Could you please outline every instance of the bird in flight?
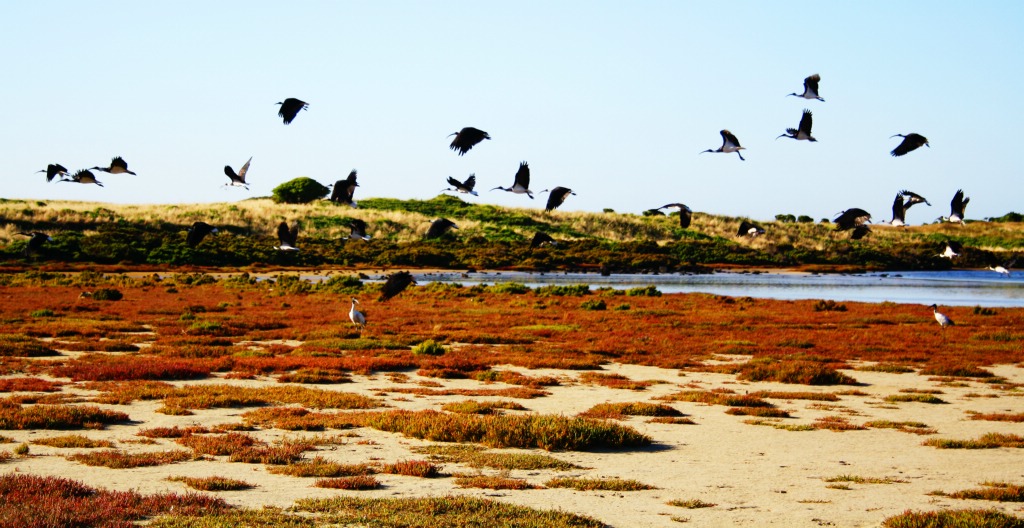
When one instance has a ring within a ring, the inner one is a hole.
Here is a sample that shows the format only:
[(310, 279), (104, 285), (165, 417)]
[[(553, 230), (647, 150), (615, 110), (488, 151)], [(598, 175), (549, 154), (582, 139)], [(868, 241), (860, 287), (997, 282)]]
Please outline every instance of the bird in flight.
[(922, 146), (926, 146), (930, 148), (927, 138), (917, 133), (905, 134), (896, 134), (889, 137), (900, 137), (904, 138), (900, 144), (896, 148), (891, 151), (891, 155), (895, 157), (902, 156)]
[(95, 184), (103, 188), (103, 184), (96, 179), (94, 174), (88, 170), (84, 169), (78, 171), (70, 176), (69, 179), (61, 179), (57, 181), (64, 182), (64, 181), (85, 184)]
[(532, 192), (529, 190), (530, 176), (530, 170), (527, 162), (523, 161), (520, 165), (518, 170), (515, 176), (514, 183), (511, 187), (507, 188), (499, 186), (490, 190), (498, 190), (498, 189), (518, 194), (527, 194), (532, 200), (533, 198)]
[(670, 203), (656, 209), (659, 210), (669, 208), (678, 208), (680, 225), (681, 228), (686, 228), (690, 226), (692, 217), (692, 210), (684, 204), (680, 203)]
[(951, 212), (948, 221), (952, 223), (958, 223), (963, 224), (965, 219), (965, 209), (971, 198), (965, 198), (962, 189), (956, 192), (951, 202)]
[(951, 240), (947, 240), (944, 244), (943, 252), (936, 255), (939, 257), (952, 259), (952, 258), (960, 256), (963, 252), (963, 245), (959, 242)]
[(438, 238), (445, 234), (451, 229), (458, 229), (458, 226), (453, 222), (445, 218), (439, 218), (431, 223), (425, 238), (429, 239)]
[(818, 141), (811, 135), (812, 121), (812, 113), (809, 109), (804, 109), (798, 128), (787, 128), (786, 133), (781, 135), (776, 138), (786, 137), (798, 140), (806, 140), (812, 142)]
[(195, 247), (208, 235), (212, 233), (217, 233), (219, 229), (201, 221), (196, 221), (188, 228), (186, 238), (186, 244), (190, 247)]
[(837, 230), (845, 230), (854, 229), (854, 228), (870, 221), (871, 215), (863, 209), (857, 208), (851, 208), (840, 213), (834, 220)]
[(749, 236), (752, 238), (765, 234), (765, 230), (761, 227), (748, 221), (742, 220), (737, 232), (737, 236)]
[(336, 181), (333, 185), (332, 193), (329, 200), (336, 203), (346, 204), (352, 207), (357, 207), (357, 203), (353, 200), (355, 188), (359, 186), (357, 182), (357, 172), (354, 168), (349, 174), (346, 179)]
[(557, 186), (549, 191), (547, 190), (541, 191), (539, 194), (546, 192), (551, 192), (546, 203), (545, 211), (551, 211), (558, 207), (564, 202), (568, 195), (576, 195), (571, 189), (561, 186)]
[(136, 175), (136, 173), (129, 170), (127, 164), (123, 158), (119, 156), (112, 158), (109, 167), (104, 168), (102, 167), (93, 167), (89, 170), (98, 170), (113, 174), (128, 173), (126, 174)]
[(288, 98), (281, 102), (276, 103), (277, 105), (281, 105), (278, 115), (279, 117), (283, 118), (283, 123), (286, 125), (290, 124), (295, 118), (300, 110), (308, 110), (308, 103), (295, 98)]
[(225, 165), (224, 172), (230, 180), (230, 182), (224, 186), (241, 186), (248, 190), (248, 186), (245, 180), (246, 174), (249, 168), (252, 157), (250, 157), (237, 173), (229, 165)]
[(38, 171), (36, 172), (45, 172), (46, 174), (47, 182), (52, 181), (55, 177), (60, 176), (67, 176), (67, 169), (59, 164), (49, 164), (46, 169)]
[(28, 242), (23, 251), (23, 256), (28, 257), (35, 253), (37, 253), (42, 249), (42, 245), (53, 240), (47, 233), (36, 231), (31, 232), (19, 232), (18, 234), (30, 237)]
[(372, 238), (366, 234), (367, 227), (367, 223), (363, 220), (355, 218), (350, 219), (350, 233), (349, 238), (353, 240), (361, 240), (368, 241)]
[(474, 190), (476, 183), (476, 179), (475, 174), (470, 174), (468, 178), (463, 183), (451, 176), (447, 177), (447, 182), (451, 187), (443, 190), (442, 192), (447, 191), (454, 191), (467, 194), (471, 194), (478, 197), (478, 193)]
[(299, 227), (297, 222), (290, 230), (287, 222), (282, 221), (278, 226), (277, 233), (279, 239), (280, 245), (274, 248), (283, 251), (300, 251), (296, 244)]
[(804, 79), (804, 91), (802, 94), (794, 93), (788, 94), (788, 96), (795, 96), (807, 99), (815, 99), (824, 102), (825, 100), (818, 95), (818, 85), (820, 81), (820, 74), (814, 74)]
[(484, 140), (490, 140), (491, 138), (488, 133), (473, 127), (463, 127), (460, 131), (450, 134), (449, 137), (455, 136), (450, 145), (451, 150), (456, 151), (461, 157), (473, 147)]
[(745, 148), (741, 146), (736, 136), (729, 131), (724, 129), (719, 132), (723, 139), (723, 145), (717, 149), (708, 149), (699, 153), (706, 153), (710, 152), (715, 153), (731, 153), (735, 152), (741, 160), (745, 160), (739, 150), (744, 150)]
[(531, 249), (543, 246), (544, 245), (557, 246), (557, 242), (549, 235), (543, 232), (537, 232), (531, 241), (530, 247)]
[(407, 271), (400, 271), (388, 276), (381, 289), (381, 294), (378, 300), (384, 302), (394, 297), (403, 291), (411, 284), (416, 283), (412, 275)]

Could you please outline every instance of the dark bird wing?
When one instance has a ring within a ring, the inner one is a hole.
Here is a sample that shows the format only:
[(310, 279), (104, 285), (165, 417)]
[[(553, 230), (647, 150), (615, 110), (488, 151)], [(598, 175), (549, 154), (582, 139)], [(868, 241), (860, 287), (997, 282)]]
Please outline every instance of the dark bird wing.
[(456, 179), (448, 175), (447, 180), (448, 184), (455, 188), (457, 190), (461, 188), (463, 184)]
[(723, 147), (733, 146), (735, 147), (739, 147), (741, 146), (738, 140), (735, 135), (728, 130), (721, 130), (720, 133), (723, 139)]
[(463, 182), (462, 186), (467, 192), (471, 192), (474, 190), (476, 183), (476, 179), (475, 174), (470, 174), (467, 179)]
[(537, 232), (533, 238), (530, 245), (531, 248), (536, 248), (544, 244), (556, 245), (556, 241), (550, 236), (545, 233), (541, 232)]
[(520, 165), (518, 170), (515, 176), (514, 183), (516, 185), (523, 186), (521, 187), (529, 189), (530, 177), (530, 170), (527, 162), (523, 161)]
[(205, 222), (197, 221), (192, 224), (188, 231), (186, 238), (186, 244), (191, 247), (195, 247), (197, 245), (209, 234), (214, 231), (213, 227)]
[(962, 189), (960, 189), (955, 194), (951, 202), (951, 216), (956, 215), (960, 216), (962, 218), (964, 214), (965, 208), (970, 199), (968, 198), (965, 199)]
[(351, 236), (361, 238), (366, 236), (367, 223), (364, 220), (352, 218), (350, 222), (351, 232)]
[(852, 208), (842, 212), (834, 220), (838, 230), (846, 230), (851, 229), (870, 220), (871, 216), (865, 210), (858, 208)]
[(471, 148), (485, 139), (492, 139), (487, 132), (471, 127), (466, 127), (455, 133), (455, 137), (451, 143), (450, 148), (461, 156), (468, 152)]
[(46, 171), (47, 182), (51, 181), (58, 175), (67, 174), (67, 169), (59, 164), (48, 164)]
[(895, 198), (892, 207), (892, 218), (895, 220), (905, 221), (905, 212), (903, 196), (902, 194), (898, 193)]
[(439, 218), (431, 223), (425, 238), (436, 238), (442, 236), (452, 228), (457, 228), (456, 223), (444, 218)]
[(390, 299), (402, 292), (411, 284), (416, 284), (413, 277), (408, 271), (402, 271), (389, 275), (381, 289), (381, 294), (378, 300), (382, 302)]
[(895, 149), (891, 151), (891, 155), (896, 157), (904, 155), (928, 143), (928, 140), (922, 135), (915, 133), (905, 135), (902, 141)]
[(955, 253), (962, 253), (963, 249), (962, 243), (953, 240), (949, 240), (944, 244), (947, 246)]
[(903, 197), (907, 198), (907, 202), (904, 206), (908, 209), (913, 205), (919, 203), (924, 203), (930, 206), (931, 204), (922, 196), (916, 193), (906, 190), (901, 190), (900, 193)]
[(126, 171), (128, 167), (127, 168), (127, 164), (123, 158), (119, 156), (113, 158), (110, 164), (110, 168), (119, 168)]
[(546, 205), (546, 210), (550, 211), (562, 205), (569, 194), (574, 194), (571, 189), (559, 186), (551, 189)]
[(277, 233), (281, 246), (287, 246), (296, 247), (297, 236), (299, 227), (297, 224), (289, 230), (287, 222), (282, 221), (277, 228)]
[(804, 109), (802, 115), (801, 119), (798, 126), (799, 131), (809, 136), (811, 135), (812, 123), (812, 113), (809, 109)]
[(861, 224), (863, 225), (857, 225), (853, 230), (850, 238), (854, 240), (858, 240), (862, 238), (871, 232), (869, 226)]
[(247, 172), (249, 168), (252, 157), (250, 157), (237, 173), (237, 178), (241, 183), (245, 183), (245, 177)]
[(820, 80), (820, 74), (814, 74), (804, 79), (805, 92), (809, 91), (814, 94), (818, 96), (818, 88)]
[(281, 103), (281, 107), (278, 114), (279, 117), (283, 118), (283, 123), (286, 125), (290, 124), (297, 115), (299, 111), (308, 108), (308, 104), (296, 98), (287, 98)]

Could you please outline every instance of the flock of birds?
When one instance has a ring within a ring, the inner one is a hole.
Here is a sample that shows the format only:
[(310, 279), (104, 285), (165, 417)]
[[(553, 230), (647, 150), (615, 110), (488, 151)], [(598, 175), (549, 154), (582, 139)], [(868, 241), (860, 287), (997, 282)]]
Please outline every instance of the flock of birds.
[[(103, 185), (92, 171), (101, 171), (110, 174), (135, 174), (122, 157), (116, 156), (107, 167), (96, 166), (71, 173), (60, 163), (49, 164), (45, 170), (47, 181)], [(871, 214), (860, 208), (851, 208), (841, 212), (833, 220), (837, 230), (851, 232), (850, 239), (858, 240), (870, 233)], [(454, 137), (449, 147), (461, 157), (483, 141), (493, 139), (487, 132), (474, 127), (466, 127), (449, 135)], [(906, 215), (911, 206), (921, 203), (931, 205), (923, 196), (907, 190), (899, 190), (894, 200), (890, 225), (900, 227), (907, 226)], [(347, 178), (334, 182), (329, 201), (356, 207), (354, 195), (357, 186), (357, 170), (352, 170)], [(799, 141), (817, 142), (812, 134), (813, 112), (804, 108), (797, 128), (787, 128), (777, 139), (785, 137)], [(497, 186), (491, 189), (534, 197), (530, 187), (530, 167), (524, 160), (519, 166), (510, 187)], [(917, 133), (891, 135), (903, 139), (890, 153), (895, 157), (903, 156), (923, 146), (930, 147), (927, 137)], [(279, 245), (274, 248), (281, 251), (298, 251), (298, 224), (291, 226), (282, 221), (277, 228)], [(309, 109), (309, 103), (295, 98), (288, 98), (275, 104), (280, 105), (278, 115), (287, 126), (302, 112)], [(723, 128), (720, 132), (722, 143), (717, 149), (708, 149), (698, 153), (736, 153), (740, 160), (745, 161), (741, 151), (745, 150), (735, 134)], [(453, 192), (478, 196), (476, 174), (470, 174), (464, 181), (448, 176), (447, 187), (440, 192)], [(958, 189), (950, 203), (950, 215), (939, 220), (962, 224), (965, 218), (965, 208), (970, 200)], [(189, 247), (196, 247), (209, 234), (217, 233), (217, 228), (198, 220), (188, 230), (185, 241)], [(544, 211), (551, 211), (562, 205), (569, 195), (577, 194), (571, 189), (560, 185), (537, 193), (549, 193)], [(824, 101), (819, 92), (820, 75), (814, 74), (803, 79), (804, 92), (787, 94), (806, 100)], [(237, 172), (228, 164), (223, 169), (230, 182), (224, 185), (248, 188), (246, 177), (252, 160), (251, 156)], [(693, 211), (684, 203), (670, 203), (647, 212), (657, 214), (666, 209), (676, 209), (681, 229), (690, 227)], [(395, 274), (385, 283), (385, 292), (395, 290), (382, 298), (390, 298), (412, 283), (411, 276)], [(425, 238), (438, 238), (458, 226), (449, 220), (441, 218), (433, 221)], [(30, 238), (25, 250), (26, 255), (36, 252), (47, 242), (52, 240), (45, 232), (22, 233)], [(743, 219), (737, 230), (737, 237), (755, 237), (765, 234), (765, 228)], [(350, 238), (356, 240), (370, 240), (365, 221), (350, 218)], [(962, 254), (963, 246), (954, 241), (947, 241), (945, 248), (938, 256), (952, 259)], [(539, 231), (531, 242), (531, 247), (558, 244), (555, 239)], [(356, 309), (358, 301), (353, 298), (350, 317), (354, 324), (365, 325), (365, 315)], [(1016, 261), (1011, 260), (988, 268), (1009, 277), (1009, 269)], [(953, 323), (932, 305), (937, 320), (944, 327)], [(388, 286), (396, 276), (400, 277), (389, 290)]]

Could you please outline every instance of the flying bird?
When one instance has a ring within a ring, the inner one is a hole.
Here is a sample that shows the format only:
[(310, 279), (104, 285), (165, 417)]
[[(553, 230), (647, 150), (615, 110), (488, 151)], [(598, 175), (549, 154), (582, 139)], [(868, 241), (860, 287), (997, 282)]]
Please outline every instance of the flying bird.
[(864, 210), (859, 208), (851, 208), (840, 213), (834, 220), (837, 230), (849, 230), (870, 221), (871, 215)]
[(252, 157), (250, 157), (237, 173), (228, 165), (224, 165), (224, 172), (230, 180), (230, 182), (224, 186), (241, 186), (248, 190), (249, 189), (245, 179), (246, 174), (249, 168)]
[(88, 170), (82, 169), (70, 176), (69, 179), (60, 179), (59, 182), (71, 182), (85, 184), (95, 184), (103, 188), (103, 184), (96, 179), (94, 174)]
[(532, 200), (533, 198), (532, 192), (529, 190), (530, 176), (530, 170), (527, 162), (523, 161), (520, 165), (518, 170), (515, 176), (514, 183), (511, 187), (507, 188), (499, 186), (490, 190), (498, 190), (498, 189), (518, 194), (527, 194)]
[(186, 244), (190, 247), (195, 247), (208, 235), (212, 233), (217, 233), (219, 229), (201, 221), (196, 221), (187, 229)]
[(951, 201), (951, 212), (948, 221), (952, 223), (958, 223), (963, 224), (965, 217), (965, 209), (971, 198), (965, 198), (962, 190), (958, 190)]
[(444, 218), (440, 218), (432, 222), (425, 237), (428, 239), (439, 238), (453, 228), (458, 230), (458, 226), (453, 222)]
[(741, 223), (737, 232), (737, 236), (749, 236), (752, 238), (765, 234), (765, 230), (761, 227), (748, 221), (744, 220)]
[(93, 167), (89, 170), (98, 170), (113, 174), (128, 173), (126, 174), (136, 175), (136, 173), (129, 170), (127, 164), (124, 159), (119, 156), (112, 158), (109, 167), (104, 168), (102, 167)]
[(944, 248), (942, 252), (936, 255), (939, 257), (952, 259), (961, 255), (963, 251), (963, 245), (959, 242), (951, 240), (947, 240), (944, 244)]
[[(561, 186), (557, 186), (550, 190), (550, 194), (545, 207), (545, 211), (551, 211), (560, 206), (564, 202), (568, 195), (576, 195), (571, 189)], [(544, 190), (537, 194), (548, 192), (548, 190)]]
[(905, 214), (907, 208), (904, 203), (904, 199), (901, 193), (896, 194), (892, 207), (892, 214), (893, 216), (890, 222), (892, 226), (905, 226)]
[(354, 168), (349, 174), (346, 179), (336, 181), (333, 185), (332, 193), (329, 199), (330, 201), (342, 204), (346, 204), (352, 207), (357, 207), (357, 203), (353, 200), (355, 188), (359, 186), (357, 182), (357, 172)]
[(295, 98), (287, 98), (282, 102), (274, 103), (281, 106), (279, 110), (278, 116), (283, 118), (283, 122), (286, 126), (291, 123), (297, 115), (300, 110), (308, 110), (308, 103)]
[(46, 174), (47, 182), (51, 182), (55, 177), (60, 176), (67, 176), (67, 169), (59, 164), (49, 164), (46, 169), (38, 171), (36, 172), (45, 172)]
[(349, 238), (355, 240), (362, 240), (367, 241), (372, 238), (366, 234), (367, 224), (364, 220), (354, 218), (350, 220), (350, 233)]
[(854, 227), (850, 237), (853, 240), (857, 240), (861, 239), (871, 232), (871, 230), (869, 226), (865, 224), (861, 224)]
[(680, 228), (686, 228), (690, 226), (692, 217), (692, 210), (684, 204), (680, 203), (671, 203), (660, 207), (657, 210), (669, 208), (676, 208), (679, 213)]
[(776, 138), (786, 137), (798, 140), (806, 140), (812, 142), (818, 141), (811, 135), (812, 121), (812, 112), (804, 108), (802, 116), (797, 129), (791, 128), (787, 128), (785, 133)]
[(739, 151), (745, 149), (745, 148), (741, 146), (736, 136), (727, 130), (721, 130), (720, 133), (723, 139), (723, 145), (716, 150), (714, 149), (708, 149), (699, 153), (706, 153), (710, 152), (715, 153), (737, 153), (741, 160), (745, 160)]
[(996, 272), (1003, 275), (1007, 278), (1011, 276), (1010, 268), (1016, 263), (1016, 259), (1012, 259), (1001, 264), (998, 264), (994, 266), (989, 266), (988, 269)]
[(936, 320), (940, 325), (943, 329), (947, 326), (953, 326), (956, 324), (949, 317), (942, 313), (937, 310), (937, 305), (933, 303), (933, 305), (928, 306), (933, 309), (933, 314)]
[(351, 307), (349, 313), (349, 317), (352, 323), (356, 325), (361, 328), (366, 326), (366, 319), (365, 314), (356, 309), (356, 305), (360, 302), (355, 298), (351, 298)]
[(282, 221), (277, 228), (277, 234), (279, 239), (280, 245), (274, 248), (281, 251), (300, 251), (296, 244), (299, 227), (297, 222), (290, 230), (287, 222)]
[(788, 96), (795, 96), (807, 99), (816, 99), (823, 102), (826, 101), (818, 95), (818, 85), (820, 81), (820, 74), (814, 74), (805, 78), (803, 83), (804, 87), (804, 91), (802, 94), (794, 93), (788, 94)]
[(381, 289), (381, 294), (378, 301), (384, 302), (394, 297), (403, 291), (411, 284), (415, 284), (416, 282), (412, 275), (407, 271), (400, 271), (388, 276)]
[(467, 194), (471, 194), (478, 197), (478, 193), (474, 190), (476, 183), (476, 179), (475, 174), (470, 174), (468, 178), (463, 183), (451, 176), (447, 177), (447, 181), (451, 188), (444, 189), (442, 192), (447, 191), (454, 191)]
[(922, 196), (916, 193), (906, 190), (902, 190), (898, 192), (906, 199), (905, 209), (908, 209), (912, 206), (918, 203), (924, 203), (929, 206), (931, 206), (930, 202)]
[(537, 232), (531, 241), (530, 247), (531, 249), (539, 247), (546, 245), (557, 246), (557, 241), (547, 234), (542, 232)]
[(484, 140), (490, 140), (491, 138), (488, 133), (473, 127), (466, 127), (449, 135), (448, 137), (455, 136), (450, 145), (451, 150), (456, 151), (461, 157), (474, 146)]
[(44, 232), (35, 231), (33, 232), (19, 232), (18, 234), (30, 237), (26, 246), (23, 251), (23, 255), (26, 257), (39, 252), (45, 243), (52, 241), (52, 238)]
[(922, 146), (927, 146), (930, 148), (927, 138), (917, 133), (906, 134), (908, 135), (898, 134), (889, 137), (902, 137), (904, 138), (900, 145), (891, 151), (891, 155), (895, 157), (902, 156)]

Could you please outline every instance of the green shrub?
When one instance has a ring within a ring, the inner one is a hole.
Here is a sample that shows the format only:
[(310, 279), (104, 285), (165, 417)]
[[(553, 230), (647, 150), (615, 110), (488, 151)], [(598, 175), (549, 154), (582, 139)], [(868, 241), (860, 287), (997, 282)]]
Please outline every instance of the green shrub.
[(417, 355), (421, 355), (440, 356), (445, 354), (445, 350), (444, 346), (429, 339), (413, 347), (413, 353)]
[(329, 189), (313, 179), (306, 177), (299, 177), (283, 183), (279, 185), (272, 190), (272, 198), (275, 203), (283, 203), (296, 204), (309, 203), (315, 200), (323, 198), (331, 191)]
[(580, 309), (597, 311), (606, 310), (607, 307), (605, 301), (602, 299), (592, 299), (584, 301), (580, 306), (582, 308)]
[(119, 290), (111, 288), (101, 288), (92, 292), (92, 297), (94, 300), (107, 301), (117, 301), (123, 299), (123, 294)]

